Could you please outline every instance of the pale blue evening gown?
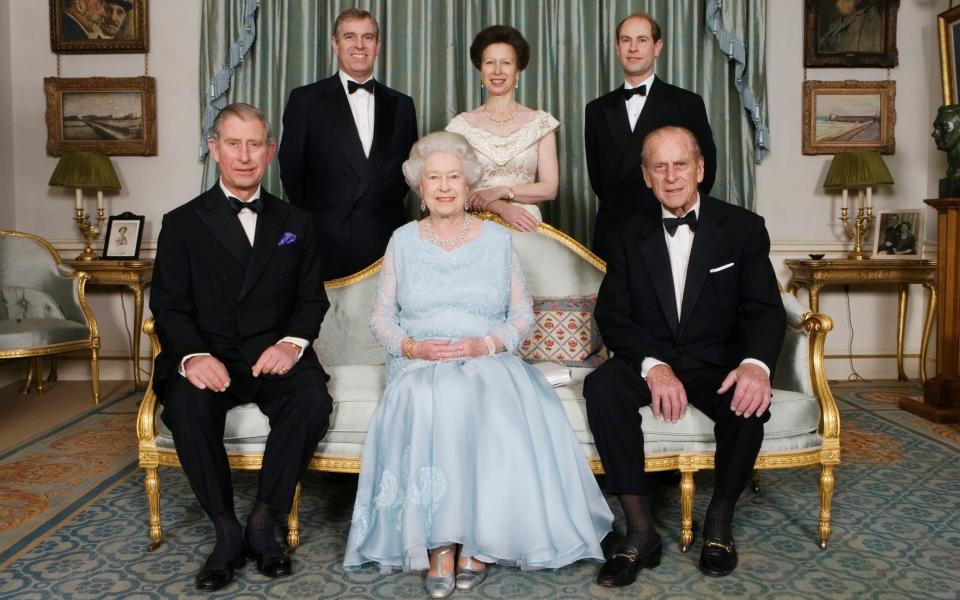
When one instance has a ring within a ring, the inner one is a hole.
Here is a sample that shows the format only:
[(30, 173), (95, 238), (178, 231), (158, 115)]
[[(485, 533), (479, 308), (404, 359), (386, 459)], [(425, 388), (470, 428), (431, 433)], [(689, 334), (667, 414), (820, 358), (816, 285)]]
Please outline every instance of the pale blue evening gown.
[[(372, 331), (387, 350), (386, 390), (366, 436), (356, 501), (344, 561), (347, 570), (371, 562), (383, 569), (426, 570), (429, 566), (428, 549), (452, 543), (463, 544), (463, 554), (485, 561), (532, 569), (561, 567), (581, 559), (603, 560), (600, 541), (611, 529), (613, 517), (566, 417), (558, 396), (540, 373), (513, 354), (533, 323), (532, 305), (508, 230), (485, 220), (478, 236), (450, 253), (421, 238), (415, 221), (394, 232), (385, 254), (371, 321)], [(405, 359), (399, 348), (404, 337), (452, 339), (493, 334), (506, 344), (508, 351), (489, 356), (442, 362)]]

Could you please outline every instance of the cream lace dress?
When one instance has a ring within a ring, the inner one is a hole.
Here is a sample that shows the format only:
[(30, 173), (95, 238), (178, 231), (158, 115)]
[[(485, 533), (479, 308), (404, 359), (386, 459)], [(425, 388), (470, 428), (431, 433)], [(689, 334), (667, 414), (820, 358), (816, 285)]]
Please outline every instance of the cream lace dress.
[[(533, 118), (514, 132), (504, 135), (497, 135), (469, 123), (462, 113), (453, 118), (445, 130), (463, 135), (474, 149), (484, 167), (484, 174), (475, 189), (480, 190), (502, 185), (512, 187), (536, 182), (538, 159), (538, 144), (543, 137), (555, 131), (560, 125), (559, 121), (546, 111), (536, 110)], [(542, 219), (539, 207), (534, 204), (516, 203), (540, 220)]]

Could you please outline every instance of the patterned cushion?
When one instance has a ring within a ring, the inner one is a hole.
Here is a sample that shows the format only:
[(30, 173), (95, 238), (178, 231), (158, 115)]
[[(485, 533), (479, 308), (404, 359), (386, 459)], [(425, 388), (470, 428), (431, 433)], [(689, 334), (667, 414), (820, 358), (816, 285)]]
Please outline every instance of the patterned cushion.
[(530, 333), (517, 352), (520, 357), (530, 362), (555, 361), (570, 367), (597, 367), (607, 359), (607, 352), (602, 342), (597, 325), (593, 317), (597, 295), (556, 298), (535, 297), (533, 304), (535, 323)]

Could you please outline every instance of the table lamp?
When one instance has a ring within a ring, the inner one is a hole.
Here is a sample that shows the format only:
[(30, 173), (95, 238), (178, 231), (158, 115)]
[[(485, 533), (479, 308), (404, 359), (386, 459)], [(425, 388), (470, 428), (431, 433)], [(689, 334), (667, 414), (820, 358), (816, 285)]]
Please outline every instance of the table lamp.
[[(852, 151), (836, 154), (831, 163), (823, 185), (824, 189), (829, 192), (842, 190), (841, 220), (846, 235), (854, 239), (854, 250), (848, 254), (848, 258), (860, 260), (866, 258), (862, 246), (862, 242), (873, 218), (872, 193), (873, 187), (879, 185), (891, 185), (895, 182), (878, 151)], [(856, 215), (851, 226), (849, 221), (848, 204), (848, 192), (851, 188), (857, 190), (858, 197)]]
[[(89, 152), (74, 152), (64, 154), (60, 159), (49, 181), (49, 186), (74, 187), (76, 203), (74, 219), (84, 240), (85, 249), (75, 260), (92, 261), (100, 258), (92, 248), (93, 242), (98, 238), (102, 230), (104, 219), (103, 190), (121, 190), (120, 183), (109, 157)], [(89, 214), (83, 211), (83, 188), (97, 189), (97, 221), (95, 226), (91, 223)]]

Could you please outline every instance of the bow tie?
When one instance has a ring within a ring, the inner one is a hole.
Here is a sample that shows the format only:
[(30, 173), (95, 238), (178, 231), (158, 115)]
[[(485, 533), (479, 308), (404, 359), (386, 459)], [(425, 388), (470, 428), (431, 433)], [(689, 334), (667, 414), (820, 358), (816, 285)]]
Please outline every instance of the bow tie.
[(374, 81), (375, 80), (371, 79), (361, 84), (351, 80), (347, 80), (347, 85), (348, 93), (352, 94), (359, 89), (365, 89), (368, 93), (373, 94), (374, 90)]
[(697, 224), (697, 219), (696, 212), (692, 211), (679, 218), (663, 218), (662, 221), (664, 227), (669, 235), (673, 237), (680, 225), (687, 225), (691, 231), (695, 231)]
[(255, 213), (260, 213), (263, 208), (262, 200), (258, 198), (248, 202), (244, 202), (234, 197), (231, 196), (227, 198), (233, 210), (237, 213), (246, 208)]
[(626, 100), (630, 100), (632, 96), (637, 95), (646, 96), (647, 92), (647, 88), (645, 84), (639, 86), (635, 88), (623, 88), (623, 93)]

